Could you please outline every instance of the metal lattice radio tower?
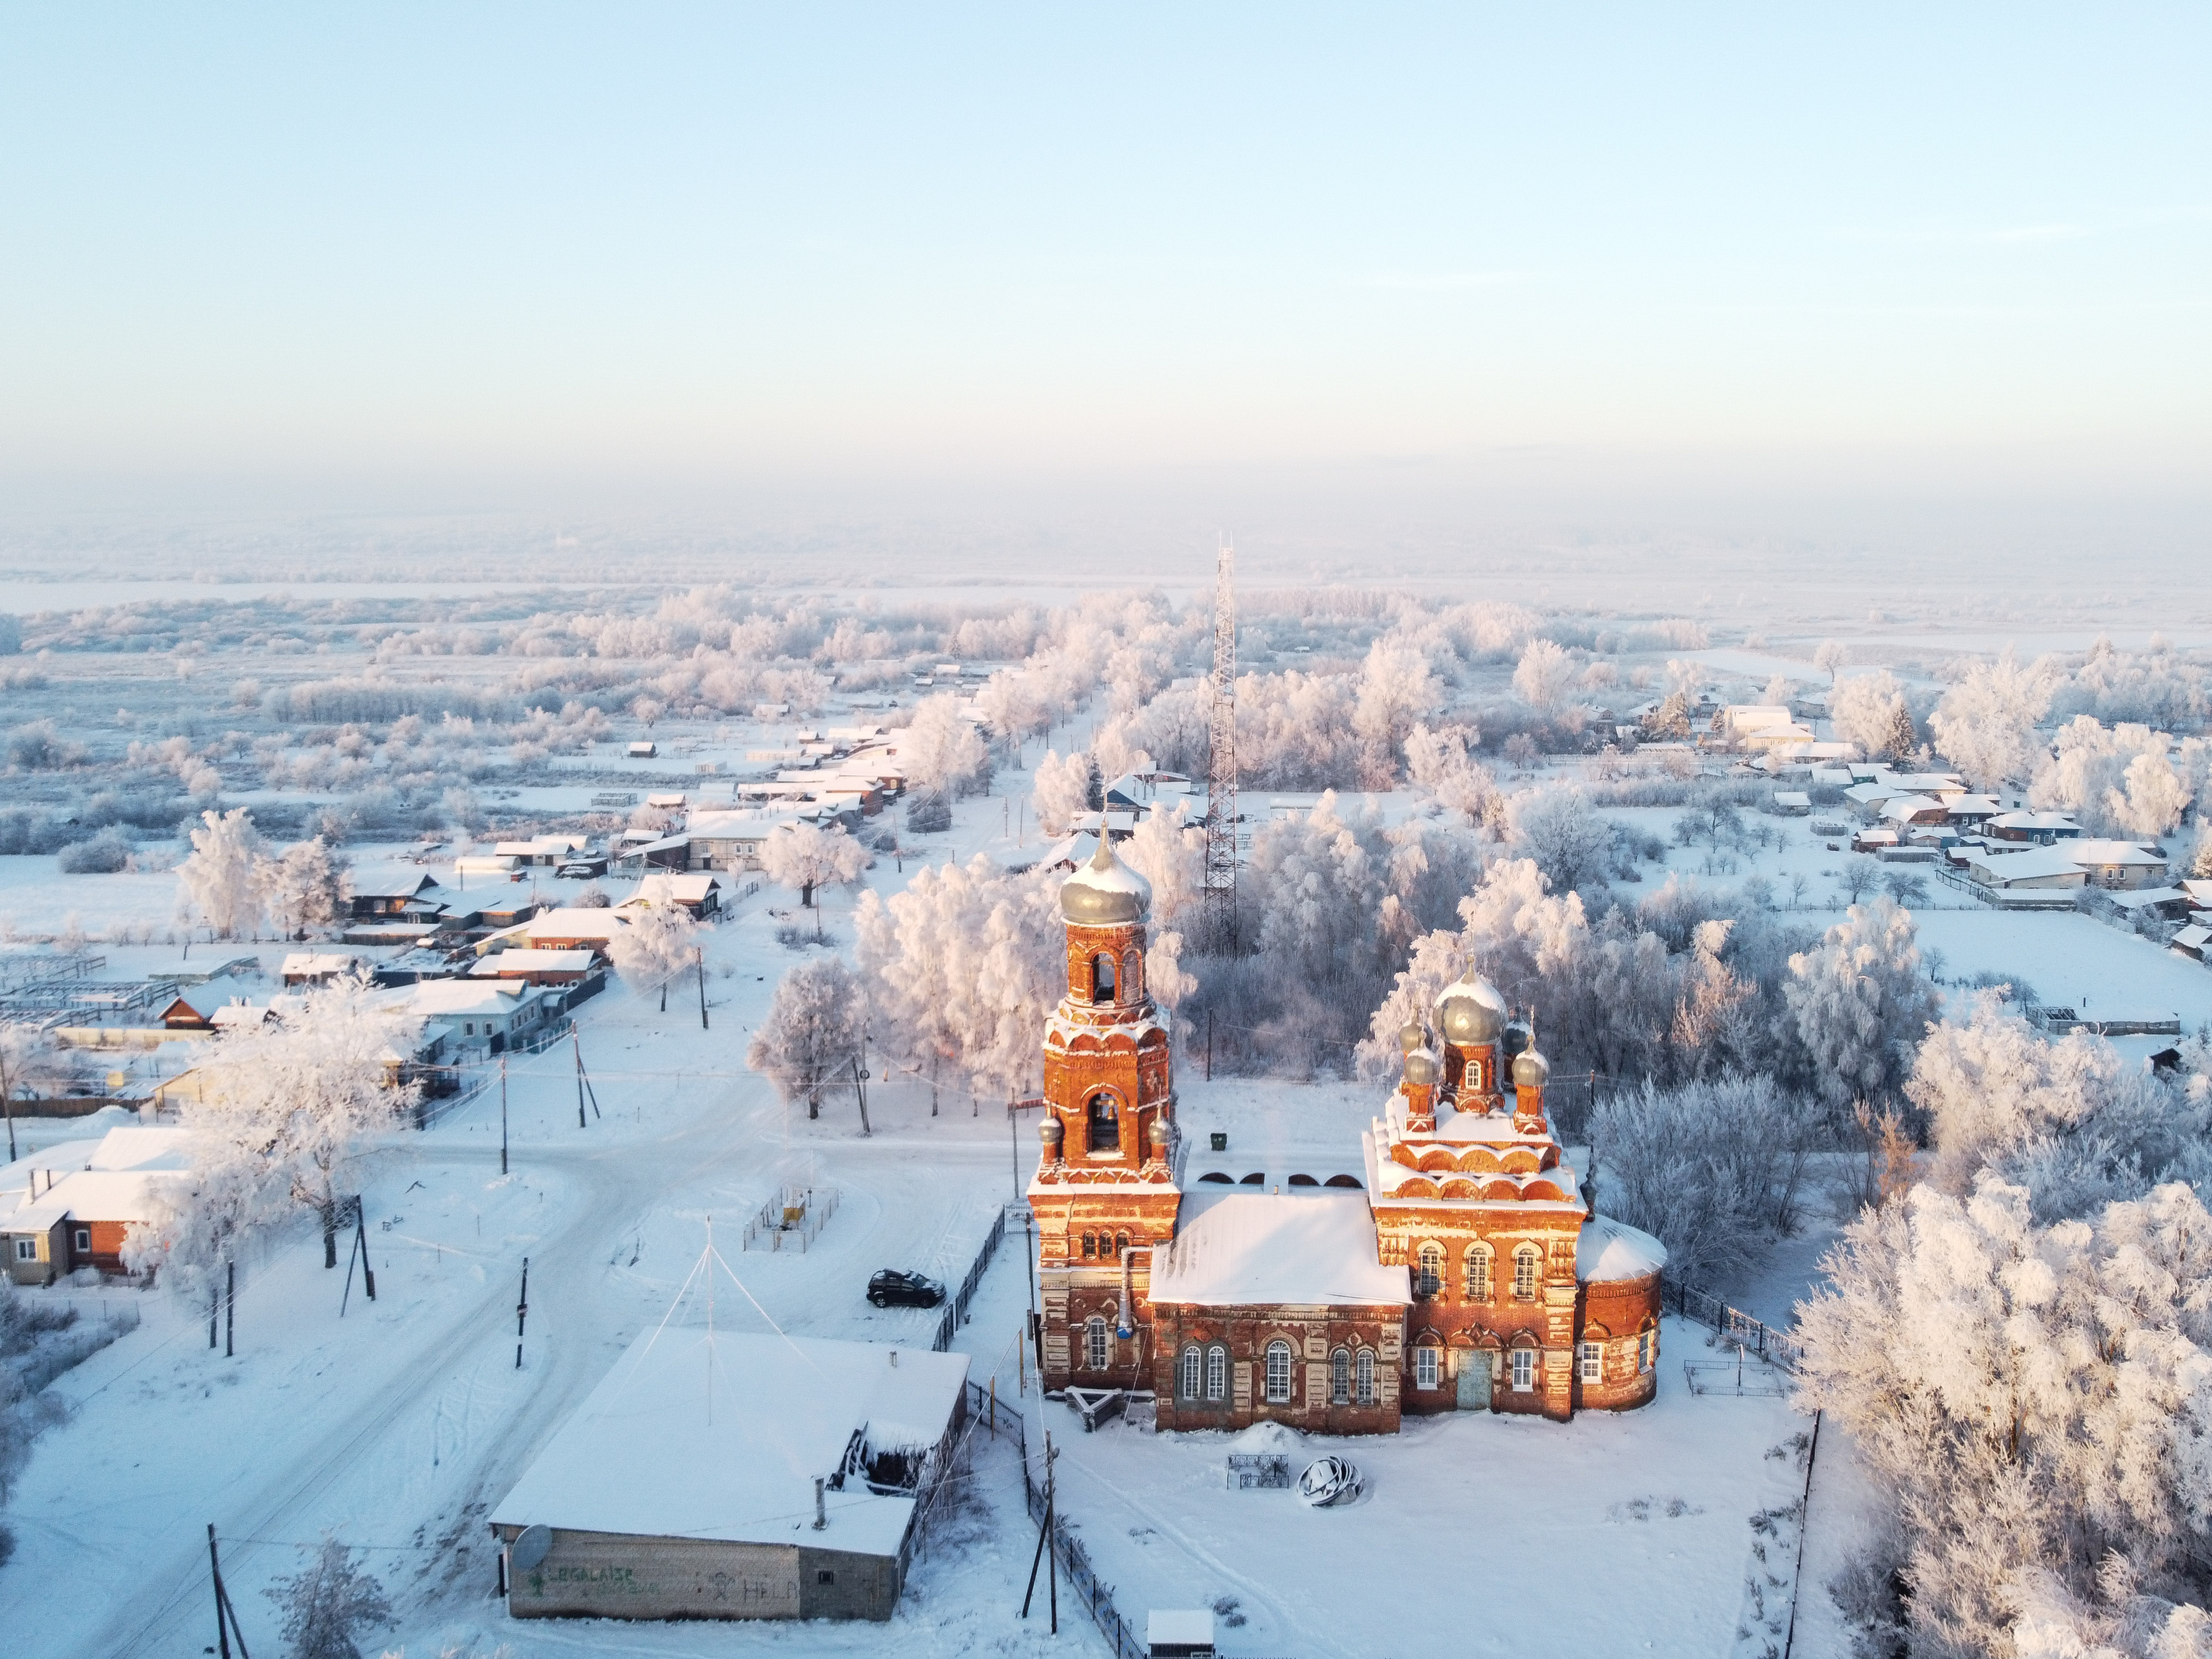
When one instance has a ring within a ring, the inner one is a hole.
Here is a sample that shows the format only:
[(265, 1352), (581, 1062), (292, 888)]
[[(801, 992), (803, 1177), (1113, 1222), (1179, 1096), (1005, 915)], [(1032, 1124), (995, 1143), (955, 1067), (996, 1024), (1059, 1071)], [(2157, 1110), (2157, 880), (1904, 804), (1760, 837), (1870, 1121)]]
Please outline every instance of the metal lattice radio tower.
[(1236, 884), (1238, 862), (1238, 831), (1235, 728), (1236, 623), (1233, 584), (1233, 543), (1224, 535), (1218, 553), (1209, 740), (1207, 818), (1204, 889), (1204, 912), (1207, 949), (1224, 954), (1233, 953), (1237, 944)]

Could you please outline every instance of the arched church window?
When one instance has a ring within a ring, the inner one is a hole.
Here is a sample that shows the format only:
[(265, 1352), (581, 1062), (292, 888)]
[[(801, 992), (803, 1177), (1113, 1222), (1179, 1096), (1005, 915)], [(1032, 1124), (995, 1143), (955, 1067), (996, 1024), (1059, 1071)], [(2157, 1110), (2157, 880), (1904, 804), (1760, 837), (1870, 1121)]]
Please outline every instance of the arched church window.
[(1089, 1152), (1118, 1152), (1121, 1145), (1121, 1131), (1117, 1103), (1111, 1094), (1102, 1092), (1092, 1097), (1089, 1103), (1087, 1121)]
[(1133, 946), (1123, 953), (1121, 984), (1122, 1000), (1134, 1004), (1141, 1000), (1143, 981), (1141, 954)]
[(1516, 1348), (1510, 1354), (1510, 1387), (1516, 1391), (1528, 1391), (1534, 1388), (1535, 1351), (1528, 1348)]
[(1425, 1297), (1436, 1295), (1441, 1288), (1443, 1262), (1443, 1253), (1441, 1246), (1433, 1243), (1425, 1243), (1418, 1248), (1414, 1277), (1414, 1291), (1417, 1295)]
[(1273, 1404), (1287, 1404), (1291, 1400), (1292, 1357), (1291, 1346), (1286, 1341), (1278, 1340), (1268, 1344), (1265, 1354), (1265, 1396), (1267, 1402)]
[(1081, 1237), (1081, 1254), (1083, 1258), (1086, 1260), (1094, 1258), (1097, 1253), (1097, 1243), (1095, 1234), (1085, 1232)]
[(1103, 1317), (1094, 1316), (1088, 1321), (1085, 1329), (1085, 1362), (1087, 1369), (1103, 1371), (1109, 1367), (1109, 1326)]
[(1362, 1348), (1357, 1357), (1355, 1365), (1355, 1396), (1358, 1404), (1372, 1405), (1376, 1399), (1375, 1357), (1373, 1350)]
[(1218, 1402), (1224, 1400), (1226, 1390), (1227, 1352), (1224, 1346), (1214, 1346), (1206, 1352), (1206, 1397), (1209, 1402)]
[(1331, 1403), (1334, 1405), (1348, 1405), (1352, 1398), (1352, 1358), (1348, 1350), (1339, 1348), (1332, 1352), (1330, 1363)]
[(1488, 1246), (1478, 1243), (1468, 1247), (1465, 1258), (1466, 1297), (1469, 1302), (1487, 1303), (1492, 1299), (1492, 1253)]
[(1200, 1397), (1203, 1360), (1202, 1352), (1197, 1346), (1189, 1346), (1182, 1352), (1179, 1362), (1179, 1395), (1184, 1401), (1195, 1401)]
[(1111, 954), (1101, 953), (1093, 958), (1091, 998), (1094, 1004), (1111, 1004), (1115, 1000), (1116, 987), (1116, 974), (1115, 961)]
[(1638, 1360), (1637, 1368), (1639, 1374), (1648, 1373), (1652, 1370), (1656, 1347), (1656, 1331), (1646, 1330), (1638, 1337), (1637, 1355)]
[(1534, 1245), (1525, 1244), (1516, 1250), (1515, 1256), (1514, 1295), (1518, 1301), (1534, 1301), (1537, 1292), (1540, 1267), (1540, 1254)]
[(1115, 1258), (1119, 1261), (1129, 1249), (1129, 1237), (1125, 1231), (1115, 1235)]

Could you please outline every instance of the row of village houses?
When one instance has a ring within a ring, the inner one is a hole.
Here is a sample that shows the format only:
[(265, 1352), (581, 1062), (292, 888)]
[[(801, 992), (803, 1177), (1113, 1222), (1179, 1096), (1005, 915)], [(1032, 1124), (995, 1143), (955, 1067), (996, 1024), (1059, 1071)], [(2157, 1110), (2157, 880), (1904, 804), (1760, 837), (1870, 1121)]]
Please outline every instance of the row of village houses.
[[(505, 927), (481, 932), (454, 957), (413, 963), (394, 977), (392, 963), (337, 949), (290, 951), (279, 967), (284, 989), (259, 1002), (232, 995), (219, 975), (200, 985), (178, 987), (151, 1025), (60, 1028), (64, 1041), (118, 1053), (170, 1042), (211, 1042), (282, 1021), (303, 1007), (316, 988), (346, 976), (369, 978), (374, 997), (393, 1016), (394, 1042), (383, 1056), (388, 1081), (413, 1083), (431, 1097), (452, 1092), (463, 1069), (559, 1031), (568, 1010), (603, 987), (616, 940), (642, 908), (661, 904), (710, 912), (719, 884), (714, 877), (651, 874), (622, 905), (598, 908), (545, 907)], [(87, 1267), (109, 1275), (125, 1272), (122, 1248), (131, 1225), (155, 1219), (165, 1187), (190, 1179), (183, 1132), (163, 1121), (203, 1087), (204, 1073), (191, 1065), (154, 1087), (140, 1106), (142, 1126), (113, 1131), (101, 1142), (61, 1143), (0, 1170), (0, 1254), (17, 1284), (48, 1284)], [(429, 957), (418, 949), (400, 960)]]

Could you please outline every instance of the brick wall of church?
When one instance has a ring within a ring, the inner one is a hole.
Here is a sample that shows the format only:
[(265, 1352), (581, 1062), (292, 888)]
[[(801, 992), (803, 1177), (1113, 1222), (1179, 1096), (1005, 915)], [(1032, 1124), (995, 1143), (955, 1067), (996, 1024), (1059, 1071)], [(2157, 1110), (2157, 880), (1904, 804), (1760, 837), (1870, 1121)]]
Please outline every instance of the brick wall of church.
[[(1347, 1434), (1396, 1432), (1401, 1422), (1401, 1367), (1404, 1349), (1403, 1310), (1395, 1307), (1197, 1307), (1171, 1304), (1154, 1305), (1154, 1353), (1149, 1384), (1158, 1394), (1158, 1425), (1163, 1429), (1241, 1429), (1260, 1420), (1277, 1420), (1304, 1431)], [(1266, 1394), (1266, 1355), (1271, 1344), (1286, 1342), (1291, 1353), (1289, 1399), (1271, 1401)], [(1334, 1401), (1332, 1354), (1345, 1352), (1352, 1397), (1343, 1404)], [(1364, 1349), (1373, 1357), (1374, 1400), (1367, 1404), (1358, 1401), (1357, 1354)], [(1219, 1400), (1207, 1399), (1208, 1358), (1216, 1347), (1225, 1351), (1225, 1374)], [(1182, 1384), (1182, 1357), (1187, 1348), (1200, 1352), (1198, 1397), (1187, 1397)]]

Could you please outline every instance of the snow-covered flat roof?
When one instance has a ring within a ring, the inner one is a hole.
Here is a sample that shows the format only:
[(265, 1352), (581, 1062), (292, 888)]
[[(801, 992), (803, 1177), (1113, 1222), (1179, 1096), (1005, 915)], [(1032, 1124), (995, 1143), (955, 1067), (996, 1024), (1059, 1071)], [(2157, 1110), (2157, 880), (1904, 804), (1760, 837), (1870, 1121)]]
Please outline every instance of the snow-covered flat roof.
[(934, 1447), (951, 1420), (967, 1376), (968, 1356), (866, 1343), (744, 1334), (708, 1336), (696, 1328), (665, 1328), (640, 1338), (560, 1429), (493, 1512), (493, 1525), (534, 1525), (641, 1536), (794, 1544), (878, 1555), (896, 1554), (915, 1509), (912, 1497), (875, 1495), (857, 1475), (825, 1494), (826, 1528), (814, 1530), (814, 1480), (836, 1475), (856, 1431), (875, 1449)]
[(1999, 852), (1990, 850), (1976, 854), (1970, 862), (1978, 878), (1990, 884), (2003, 884), (2028, 880), (2046, 880), (2055, 877), (2083, 875), (2083, 869), (2070, 853), (2057, 847), (2035, 848), (2018, 852)]
[(1200, 1305), (1405, 1305), (1412, 1301), (1406, 1272), (1378, 1263), (1373, 1218), (1364, 1195), (1283, 1195), (1226, 1191), (1188, 1194), (1182, 1201), (1183, 1219), (1174, 1243), (1155, 1255), (1150, 1293), (1154, 1302)]
[(2187, 902), (2186, 896), (2179, 887), (2162, 887), (2107, 892), (2104, 896), (2118, 907), (2128, 910)]

